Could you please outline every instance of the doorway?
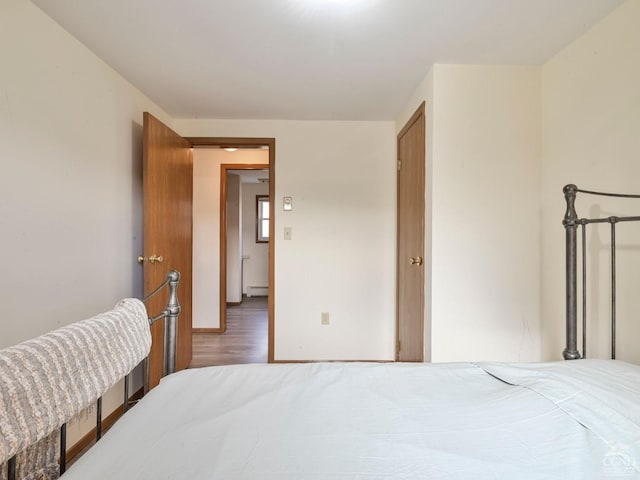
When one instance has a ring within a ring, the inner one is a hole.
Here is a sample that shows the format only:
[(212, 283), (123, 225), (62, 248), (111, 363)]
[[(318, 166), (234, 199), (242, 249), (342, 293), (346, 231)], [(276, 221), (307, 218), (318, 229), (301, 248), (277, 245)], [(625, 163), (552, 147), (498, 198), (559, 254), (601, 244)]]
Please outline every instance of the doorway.
[[(260, 244), (262, 256), (242, 251), (240, 225), (242, 214), (238, 208), (244, 203), (244, 218), (250, 218), (246, 212), (251, 211), (253, 219), (256, 212), (255, 196), (249, 201), (250, 192), (259, 188), (268, 201), (274, 196), (274, 178), (275, 140), (267, 138), (188, 138), (194, 147), (194, 201), (198, 189), (207, 188), (210, 202), (208, 222), (213, 226), (204, 236), (198, 233), (198, 205), (194, 203), (194, 241), (200, 237), (200, 252), (207, 251), (202, 255), (197, 254), (198, 249), (194, 242), (194, 293), (194, 327), (193, 331), (194, 353), (192, 367), (220, 364), (273, 362), (274, 304), (274, 241), (268, 241)], [(273, 238), (274, 207), (272, 201), (263, 202), (266, 231), (262, 233), (269, 240)], [(195, 285), (204, 267), (200, 266), (199, 257), (210, 263), (206, 268), (209, 280), (204, 289)], [(247, 283), (247, 275), (259, 262), (262, 276)], [(215, 158), (207, 167), (208, 171), (198, 176), (198, 159), (207, 160)], [(196, 315), (203, 301), (208, 302), (205, 315)], [(231, 206), (227, 198), (231, 192), (236, 196)], [(244, 202), (240, 198), (242, 189), (246, 190)]]
[(268, 336), (268, 295), (269, 291), (268, 258), (270, 215), (269, 176), (268, 165), (260, 164), (241, 165), (224, 163), (221, 167), (220, 263), (221, 267), (220, 287), (220, 323), (223, 330), (217, 348), (220, 352), (217, 359), (218, 364), (266, 363), (268, 358), (267, 342)]

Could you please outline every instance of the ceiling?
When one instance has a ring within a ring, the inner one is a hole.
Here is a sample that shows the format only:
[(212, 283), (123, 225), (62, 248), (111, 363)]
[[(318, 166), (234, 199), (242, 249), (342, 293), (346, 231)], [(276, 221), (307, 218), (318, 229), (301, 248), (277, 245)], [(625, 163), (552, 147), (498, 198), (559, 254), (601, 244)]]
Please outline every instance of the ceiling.
[(227, 173), (241, 176), (240, 177), (240, 183), (264, 183), (259, 179), (269, 179), (269, 169), (264, 169), (262, 170), (227, 170)]
[(504, 64), (542, 64), (620, 4), (624, 0), (184, 0), (32, 0), (35, 4), (175, 118), (325, 119), (330, 120), (393, 120), (433, 63)]

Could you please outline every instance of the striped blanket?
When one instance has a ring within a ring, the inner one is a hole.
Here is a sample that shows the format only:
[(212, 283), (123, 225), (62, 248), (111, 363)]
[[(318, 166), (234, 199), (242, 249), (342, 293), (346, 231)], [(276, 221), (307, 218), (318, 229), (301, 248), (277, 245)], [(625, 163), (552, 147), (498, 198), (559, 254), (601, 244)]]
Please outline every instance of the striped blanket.
[[(39, 337), (0, 351), (0, 465), (18, 453), (18, 479), (46, 479), (57, 478), (58, 428), (89, 407), (111, 387), (126, 375), (149, 354), (151, 340), (147, 312), (143, 303), (135, 299), (125, 299), (118, 303), (113, 310), (59, 329)], [(38, 463), (35, 467), (26, 464)]]

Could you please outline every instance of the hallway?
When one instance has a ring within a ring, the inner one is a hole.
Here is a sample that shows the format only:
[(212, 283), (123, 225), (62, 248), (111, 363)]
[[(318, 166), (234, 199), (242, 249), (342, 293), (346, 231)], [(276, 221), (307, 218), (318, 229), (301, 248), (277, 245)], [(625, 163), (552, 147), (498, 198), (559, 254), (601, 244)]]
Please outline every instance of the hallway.
[(210, 333), (193, 333), (193, 358), (190, 368), (219, 365), (254, 363), (266, 363), (268, 354), (268, 297), (244, 297), (241, 305), (228, 307), (227, 312), (227, 330), (224, 334)]

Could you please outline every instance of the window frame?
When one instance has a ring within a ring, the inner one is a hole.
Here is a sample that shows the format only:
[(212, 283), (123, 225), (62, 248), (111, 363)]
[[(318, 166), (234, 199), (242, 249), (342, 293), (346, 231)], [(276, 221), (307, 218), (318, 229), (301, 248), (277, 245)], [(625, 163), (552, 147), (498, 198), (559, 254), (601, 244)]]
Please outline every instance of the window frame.
[[(270, 207), (270, 202), (269, 195), (256, 195), (256, 243), (269, 243)], [(266, 218), (261, 215), (261, 203), (265, 203), (266, 200), (267, 206), (267, 216)], [(267, 222), (266, 232), (262, 231), (260, 227), (265, 219)]]

